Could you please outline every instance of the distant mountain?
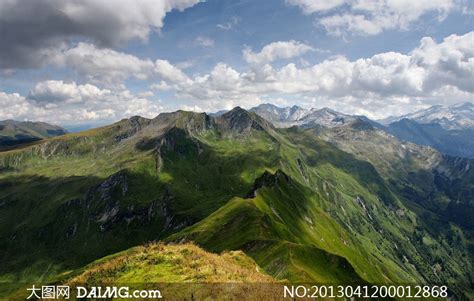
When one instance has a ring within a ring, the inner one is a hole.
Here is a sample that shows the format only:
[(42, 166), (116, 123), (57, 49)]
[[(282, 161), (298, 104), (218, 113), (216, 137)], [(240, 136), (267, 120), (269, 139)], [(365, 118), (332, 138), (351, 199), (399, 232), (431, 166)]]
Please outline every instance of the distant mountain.
[(67, 132), (64, 128), (46, 123), (42, 122), (31, 122), (29, 121), (23, 122), (11, 120), (0, 121), (0, 147), (5, 147), (35, 141), (46, 138), (65, 134)]
[(390, 123), (387, 127), (387, 131), (402, 140), (412, 142), (418, 144), (431, 146), (443, 153), (453, 156), (469, 158), (474, 158), (474, 127), (462, 129), (453, 129), (449, 130), (438, 123), (419, 123), (411, 119), (404, 118), (398, 121)]
[(278, 127), (284, 127), (293, 125), (298, 123), (299, 120), (308, 115), (310, 111), (295, 105), (291, 107), (279, 107), (272, 104), (266, 103), (268, 104), (262, 104), (249, 110), (256, 113), (262, 117), (269, 121)]
[(341, 113), (327, 108), (321, 109), (311, 109), (308, 114), (299, 120), (298, 119), (298, 124), (303, 127), (306, 127), (314, 125), (321, 125), (327, 127), (333, 127), (341, 125), (355, 121), (359, 117)]
[(474, 104), (467, 102), (449, 106), (437, 105), (425, 110), (398, 117), (391, 117), (378, 121), (374, 121), (364, 116), (352, 115), (341, 113), (328, 108), (308, 110), (297, 106), (287, 107), (279, 107), (272, 104), (262, 104), (248, 110), (256, 113), (272, 123), (276, 127), (284, 128), (294, 126), (298, 126), (302, 128), (310, 128), (321, 126), (328, 128), (332, 128), (355, 123), (354, 126), (365, 126), (370, 125), (375, 128), (386, 131), (401, 140), (418, 144), (430, 146), (447, 155), (468, 158), (474, 158)]
[(279, 107), (272, 104), (262, 104), (249, 110), (256, 113), (272, 123), (277, 127), (290, 127), (296, 125), (302, 127), (311, 127), (315, 125), (321, 125), (327, 127), (333, 127), (352, 122), (359, 118), (368, 119), (363, 116), (358, 116), (341, 113), (328, 108), (316, 109), (313, 108), (309, 110), (298, 106), (286, 107)]
[(209, 116), (217, 117), (220, 116), (229, 111), (230, 110), (219, 110), (219, 111), (211, 113), (209, 113)]
[(433, 147), (442, 152), (449, 155), (470, 158), (474, 158), (474, 104), (467, 102), (449, 106), (436, 105), (424, 110), (398, 117), (391, 117), (378, 121), (386, 125), (386, 130), (398, 138), (402, 140)]
[(466, 103), (461, 103), (450, 106), (435, 105), (427, 109), (418, 111), (417, 112), (397, 117), (391, 117), (378, 121), (381, 123), (386, 125), (404, 119), (410, 119), (422, 124), (430, 124), (437, 123), (445, 129), (448, 130), (460, 130), (470, 128), (474, 128), (474, 104), (470, 102), (464, 102)]

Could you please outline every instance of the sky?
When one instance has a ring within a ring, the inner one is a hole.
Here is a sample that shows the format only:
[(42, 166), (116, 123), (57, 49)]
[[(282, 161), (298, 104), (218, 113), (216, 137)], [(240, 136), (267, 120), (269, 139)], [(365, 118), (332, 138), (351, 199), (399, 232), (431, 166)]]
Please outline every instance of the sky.
[(115, 0), (1, 0), (0, 8), (0, 119), (44, 121), (65, 126), (89, 126), (105, 124), (136, 115), (152, 118), (162, 112), (185, 110), (212, 112), (238, 106), (249, 108), (262, 103), (271, 103), (281, 106), (297, 105), (307, 108), (330, 108), (348, 114), (366, 115), (373, 120), (408, 113), (437, 104), (447, 105), (474, 100), (474, 1), (468, 0), (258, 0)]

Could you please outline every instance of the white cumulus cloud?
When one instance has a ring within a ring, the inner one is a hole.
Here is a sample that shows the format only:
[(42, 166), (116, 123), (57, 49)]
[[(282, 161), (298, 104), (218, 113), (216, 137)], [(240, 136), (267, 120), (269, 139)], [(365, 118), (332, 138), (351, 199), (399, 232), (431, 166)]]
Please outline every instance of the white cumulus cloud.
[(106, 48), (99, 48), (92, 44), (80, 42), (74, 47), (66, 50), (55, 58), (55, 63), (60, 66), (66, 66), (71, 68), (90, 82), (109, 86), (120, 85), (123, 81), (132, 76), (138, 79), (147, 79), (151, 74), (155, 64), (149, 59), (144, 60), (132, 55)]
[(13, 0), (1, 2), (0, 17), (0, 26), (2, 34), (2, 45), (0, 49), (0, 68), (32, 68), (41, 66), (56, 56), (59, 50), (67, 48), (71, 39), (80, 38), (92, 41), (102, 47), (114, 47), (131, 40), (137, 40), (146, 41), (152, 31), (161, 31), (166, 14), (174, 9), (181, 11), (196, 4), (200, 0), (167, 0), (153, 1), (147, 0), (119, 1), (73, 0), (37, 0), (33, 1)]
[(382, 53), (352, 61), (344, 57), (335, 57), (307, 67), (301, 68), (291, 63), (277, 69), (270, 64), (263, 64), (258, 68), (251, 68), (241, 73), (225, 63), (219, 63), (207, 74), (175, 80), (169, 88), (174, 89), (179, 99), (188, 99), (206, 110), (226, 108), (232, 105), (254, 105), (263, 99), (279, 99), (283, 97), (297, 99), (298, 103), (310, 106), (331, 106), (347, 113), (363, 113), (375, 118), (383, 117), (401, 111), (405, 112), (435, 103), (450, 104), (473, 99), (474, 65), (474, 51), (470, 45), (474, 45), (474, 31), (463, 35), (452, 35), (439, 42), (427, 37), (420, 40), (420, 46), (405, 54), (394, 52)]
[(125, 88), (124, 81), (130, 78), (134, 78), (140, 80), (152, 80), (161, 79), (167, 81), (183, 81), (188, 80), (187, 75), (179, 68), (166, 60), (158, 59), (154, 61), (150, 59), (143, 59), (127, 53), (121, 52), (106, 48), (99, 48), (92, 44), (80, 42), (75, 46), (64, 51), (54, 59), (54, 63), (58, 66), (71, 68), (87, 82), (110, 88)]
[(146, 117), (155, 117), (164, 109), (159, 101), (148, 99), (154, 95), (149, 92), (137, 96), (128, 90), (122, 90), (114, 91), (106, 89), (101, 89), (91, 84), (85, 84), (81, 85), (74, 82), (67, 83), (62, 81), (49, 80), (35, 84), (27, 97), (22, 96), (17, 93), (10, 93), (0, 92), (0, 105), (4, 108), (0, 112), (0, 120), (6, 119), (27, 120), (38, 120), (58, 124), (76, 124), (99, 121), (114, 121), (135, 115), (140, 115)]
[[(40, 82), (33, 86), (28, 96), (2, 93), (2, 104), (11, 104), (0, 113), (0, 118), (24, 118), (49, 121), (53, 118), (60, 118), (60, 122), (68, 120), (115, 120), (122, 117), (138, 114), (153, 116), (162, 109), (160, 103), (151, 99), (154, 95), (149, 90), (135, 95), (123, 86), (123, 80), (132, 77), (149, 81), (149, 88), (155, 91), (166, 91), (180, 101), (175, 105), (209, 111), (237, 106), (250, 107), (262, 102), (277, 101), (282, 104), (285, 99), (289, 102), (311, 107), (328, 106), (350, 114), (365, 114), (373, 118), (382, 118), (388, 115), (406, 113), (433, 104), (451, 104), (463, 101), (472, 101), (474, 94), (474, 31), (461, 35), (451, 35), (440, 41), (427, 37), (421, 39), (419, 46), (406, 53), (392, 52), (379, 53), (369, 57), (352, 60), (342, 56), (335, 56), (315, 64), (301, 66), (291, 63), (278, 67), (271, 63), (279, 59), (290, 58), (309, 50), (294, 49), (303, 44), (294, 41), (270, 43), (259, 52), (248, 50), (249, 62), (247, 68), (238, 69), (222, 62), (217, 64), (208, 72), (191, 76), (167, 60), (140, 59), (134, 56), (112, 50), (101, 49), (87, 44), (78, 44), (79, 51), (74, 56), (66, 51), (61, 63), (76, 66), (77, 72), (83, 74), (86, 84), (51, 80)], [(115, 83), (110, 87), (104, 88), (86, 79)], [(69, 55), (78, 61), (70, 60)]]
[(300, 56), (313, 49), (312, 47), (303, 43), (291, 40), (292, 41), (280, 41), (271, 43), (263, 47), (260, 52), (254, 52), (249, 48), (245, 48), (243, 51), (243, 56), (245, 60), (249, 63), (255, 64), (259, 64), (272, 62), (279, 59), (287, 59), (295, 57)]
[(321, 0), (317, 1), (311, 0), (286, 0), (286, 2), (290, 5), (296, 6), (300, 7), (304, 14), (311, 14), (317, 12), (327, 11), (340, 6), (345, 3), (349, 1), (345, 0)]
[(319, 14), (317, 21), (326, 29), (329, 34), (338, 36), (350, 34), (363, 35), (373, 35), (378, 34), (386, 30), (408, 30), (413, 23), (418, 20), (424, 15), (430, 13), (435, 13), (440, 21), (444, 19), (456, 6), (454, 0), (437, 0), (423, 1), (401, 0), (347, 0), (325, 1), (297, 0), (287, 0), (288, 4), (300, 7), (304, 14), (310, 14), (315, 13)]

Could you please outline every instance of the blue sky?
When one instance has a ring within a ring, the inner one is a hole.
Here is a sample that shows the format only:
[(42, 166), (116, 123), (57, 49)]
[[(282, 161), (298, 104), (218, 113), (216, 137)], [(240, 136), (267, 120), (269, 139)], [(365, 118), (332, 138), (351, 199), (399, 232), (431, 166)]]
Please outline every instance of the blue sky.
[(473, 1), (439, 0), (434, 1), (354, 0), (317, 1), (303, 0), (243, 1), (211, 0), (207, 1), (189, 0), (96, 1), (90, 0), (67, 1), (51, 0), (8, 0), (0, 4), (0, 33), (5, 37), (0, 52), (0, 119), (39, 120), (65, 125), (103, 124), (134, 115), (153, 117), (161, 112), (182, 109), (201, 111), (214, 111), (239, 105), (248, 108), (264, 102), (271, 102), (282, 106), (295, 104), (308, 108), (330, 107), (348, 114), (363, 114), (374, 119), (411, 112), (435, 104), (448, 105), (464, 101), (473, 101), (474, 63)]

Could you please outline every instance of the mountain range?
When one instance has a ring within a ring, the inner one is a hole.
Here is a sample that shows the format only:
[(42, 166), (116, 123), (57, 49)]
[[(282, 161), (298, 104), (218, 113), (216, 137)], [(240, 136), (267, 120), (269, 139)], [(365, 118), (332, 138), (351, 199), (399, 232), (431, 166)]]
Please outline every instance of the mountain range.
[(281, 108), (271, 104), (263, 104), (250, 109), (271, 122), (278, 127), (288, 127), (292, 126), (309, 127), (317, 125), (329, 128), (336, 127), (353, 122), (358, 119), (368, 122), (373, 126), (382, 129), (403, 141), (412, 142), (417, 144), (430, 146), (447, 155), (470, 158), (474, 158), (474, 104), (467, 102), (445, 107), (447, 106), (436, 105), (424, 110), (398, 117), (390, 117), (382, 120), (374, 121), (364, 116), (343, 114), (327, 108), (319, 109), (304, 109), (297, 106)]
[(460, 130), (474, 127), (474, 104), (470, 102), (466, 102), (449, 106), (435, 105), (426, 109), (409, 114), (397, 117), (389, 117), (379, 121), (383, 124), (388, 124), (405, 119), (409, 119), (421, 124), (438, 124), (443, 128), (447, 130)]
[[(444, 155), (433, 148), (399, 140), (380, 125), (363, 117), (345, 115), (327, 109), (303, 111), (296, 107), (281, 110), (266, 106), (272, 110), (237, 108), (215, 115), (182, 111), (163, 113), (152, 119), (135, 116), (101, 128), (44, 139), (33, 145), (0, 153), (0, 296), (15, 296), (29, 282), (55, 283), (61, 281), (67, 283), (85, 271), (88, 276), (96, 272), (91, 262), (109, 260), (111, 255), (151, 241), (170, 243), (193, 242), (208, 252), (241, 251), (275, 281), (322, 283), (328, 284), (409, 283), (447, 284), (452, 295), (466, 299), (473, 298), (474, 223), (474, 160)], [(276, 120), (300, 125), (283, 128), (275, 127)], [(166, 281), (187, 275), (184, 269), (180, 274), (159, 279)]]
[(305, 127), (309, 127), (316, 124), (322, 125), (328, 127), (332, 127), (344, 124), (355, 120), (358, 116), (353, 116), (337, 112), (328, 108), (318, 109), (305, 109), (298, 106), (286, 107), (281, 108), (271, 104), (262, 104), (249, 110), (258, 114), (278, 127), (289, 127), (295, 125)]
[(64, 128), (46, 123), (42, 122), (35, 122), (27, 121), (23, 122), (11, 120), (0, 121), (0, 150), (8, 149), (21, 144), (29, 143), (43, 139), (64, 134), (67, 132)]

